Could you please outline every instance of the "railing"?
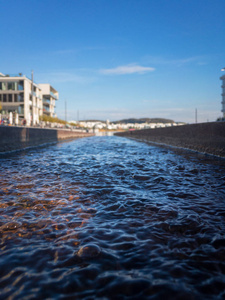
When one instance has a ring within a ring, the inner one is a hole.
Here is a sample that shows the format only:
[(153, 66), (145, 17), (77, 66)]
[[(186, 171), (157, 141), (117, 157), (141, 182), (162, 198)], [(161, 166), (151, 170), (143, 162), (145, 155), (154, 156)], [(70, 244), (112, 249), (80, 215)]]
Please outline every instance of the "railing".
[(58, 98), (54, 93), (50, 91), (50, 95), (57, 100)]
[(22, 72), (21, 74), (5, 74), (4, 78), (5, 77), (23, 77), (23, 76)]
[(50, 104), (50, 99), (45, 99), (44, 97), (43, 102), (44, 103)]
[(50, 112), (50, 111), (49, 107), (43, 106), (43, 111), (46, 112)]

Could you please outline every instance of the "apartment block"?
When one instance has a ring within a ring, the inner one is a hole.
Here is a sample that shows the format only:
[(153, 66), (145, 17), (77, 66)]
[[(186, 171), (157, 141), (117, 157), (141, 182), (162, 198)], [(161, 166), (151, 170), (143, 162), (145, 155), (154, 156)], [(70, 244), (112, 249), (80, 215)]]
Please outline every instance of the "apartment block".
[(35, 125), (39, 123), (39, 118), (44, 114), (51, 116), (55, 116), (55, 102), (58, 98), (58, 92), (52, 87), (48, 84), (43, 84), (39, 85), (33, 82), (34, 81), (21, 74), (19, 75), (5, 75), (0, 72), (0, 100), (2, 108), (3, 113), (6, 114), (13, 113), (18, 114), (20, 125), (25, 119), (26, 125)]
[(55, 116), (55, 101), (58, 100), (58, 92), (49, 84), (39, 84), (39, 88), (40, 87), (42, 92), (43, 108), (43, 114), (53, 117)]

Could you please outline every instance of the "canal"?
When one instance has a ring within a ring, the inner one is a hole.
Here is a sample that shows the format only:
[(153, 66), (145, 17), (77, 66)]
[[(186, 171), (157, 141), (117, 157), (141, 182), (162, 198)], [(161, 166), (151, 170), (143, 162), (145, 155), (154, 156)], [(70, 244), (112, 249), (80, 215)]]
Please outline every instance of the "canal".
[(48, 146), (29, 149), (0, 156), (0, 299), (225, 299), (225, 160), (185, 151), (178, 153), (171, 149), (161, 148), (132, 140), (113, 136), (96, 136)]

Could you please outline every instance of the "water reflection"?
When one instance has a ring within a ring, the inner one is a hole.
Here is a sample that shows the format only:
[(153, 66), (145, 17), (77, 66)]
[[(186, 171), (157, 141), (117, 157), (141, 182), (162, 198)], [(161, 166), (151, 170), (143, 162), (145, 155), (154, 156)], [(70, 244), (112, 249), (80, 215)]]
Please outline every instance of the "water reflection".
[(0, 191), (0, 286), (2, 299), (44, 299), (48, 298), (61, 299), (124, 299), (223, 299), (225, 284), (225, 236), (225, 209), (224, 198), (225, 170), (223, 161), (191, 155), (177, 155), (172, 151), (121, 138), (104, 136), (76, 140), (72, 142), (1, 156)]
[(96, 131), (95, 134), (97, 136), (113, 136), (115, 132), (116, 131)]

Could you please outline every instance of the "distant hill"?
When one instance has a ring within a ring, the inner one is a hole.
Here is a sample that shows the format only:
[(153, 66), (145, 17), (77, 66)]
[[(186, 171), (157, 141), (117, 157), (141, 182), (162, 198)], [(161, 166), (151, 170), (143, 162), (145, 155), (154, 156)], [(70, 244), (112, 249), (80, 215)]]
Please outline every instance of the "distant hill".
[(104, 123), (107, 121), (101, 120), (93, 119), (90, 119), (86, 120), (79, 120), (79, 122), (100, 122)]
[[(134, 118), (130, 118), (128, 119), (124, 119), (116, 121), (109, 122), (112, 123), (117, 124), (124, 123), (122, 124), (133, 123), (140, 123), (138, 124), (145, 123), (175, 123), (174, 121), (170, 119), (160, 118), (140, 118), (138, 119)], [(80, 120), (80, 122), (100, 122), (104, 123), (107, 121), (103, 120), (97, 120), (92, 119), (88, 120)]]
[(130, 118), (128, 119), (124, 119), (117, 121), (112, 122), (116, 124), (121, 123), (125, 123), (123, 124), (132, 123), (140, 123), (138, 124), (145, 123), (175, 123), (174, 121), (170, 119), (160, 118), (140, 118), (138, 119), (134, 118)]

